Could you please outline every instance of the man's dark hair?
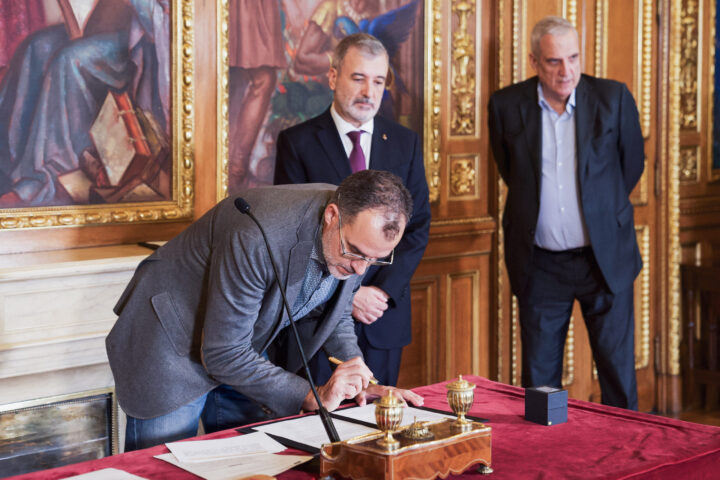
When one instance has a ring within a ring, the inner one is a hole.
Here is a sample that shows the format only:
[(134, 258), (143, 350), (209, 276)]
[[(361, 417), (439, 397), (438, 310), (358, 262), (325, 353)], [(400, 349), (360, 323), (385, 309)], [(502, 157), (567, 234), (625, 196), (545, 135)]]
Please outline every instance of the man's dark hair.
[(381, 55), (388, 57), (387, 51), (383, 45), (378, 39), (371, 35), (366, 33), (356, 33), (344, 37), (336, 46), (333, 53), (331, 66), (339, 71), (342, 66), (343, 62), (348, 50), (352, 47), (359, 49), (363, 54), (375, 57)]
[(361, 211), (375, 209), (383, 211), (385, 220), (383, 231), (388, 240), (392, 239), (402, 230), (399, 222), (400, 216), (404, 217), (405, 225), (409, 223), (413, 207), (413, 203), (411, 195), (398, 176), (386, 171), (374, 170), (362, 170), (345, 178), (336, 190), (332, 200), (338, 207), (343, 218), (343, 222), (348, 224), (352, 223)]

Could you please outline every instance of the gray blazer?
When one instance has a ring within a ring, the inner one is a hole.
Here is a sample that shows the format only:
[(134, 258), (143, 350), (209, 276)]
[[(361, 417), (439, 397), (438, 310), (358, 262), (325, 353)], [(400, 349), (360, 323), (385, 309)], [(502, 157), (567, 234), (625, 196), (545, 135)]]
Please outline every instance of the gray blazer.
[[(294, 349), (283, 351), (283, 365), (279, 366), (262, 356), (279, 333), (282, 321), (287, 315), (260, 231), (249, 217), (238, 212), (230, 198), (224, 200), (140, 264), (114, 309), (119, 318), (105, 341), (119, 403), (127, 414), (137, 418), (151, 418), (168, 413), (188, 403), (221, 384), (227, 384), (262, 405), (270, 416), (283, 416), (299, 412), (310, 385), (295, 373), (302, 365)], [(299, 293), (323, 210), (336, 187), (324, 183), (260, 188), (244, 192), (243, 196), (266, 231), (291, 307)], [(360, 356), (351, 315), (352, 297), (360, 285), (361, 276), (340, 282), (335, 294), (322, 311), (314, 311), (300, 323), (302, 343), (309, 358), (322, 347), (330, 354), (343, 359)]]

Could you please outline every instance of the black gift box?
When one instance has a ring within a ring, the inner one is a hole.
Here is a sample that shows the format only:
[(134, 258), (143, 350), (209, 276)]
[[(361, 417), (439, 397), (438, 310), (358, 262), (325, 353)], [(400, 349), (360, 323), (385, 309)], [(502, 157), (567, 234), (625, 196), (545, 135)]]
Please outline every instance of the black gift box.
[(567, 390), (552, 387), (542, 386), (542, 387), (525, 388), (525, 419), (542, 425), (553, 425), (567, 422), (567, 412), (568, 394)]

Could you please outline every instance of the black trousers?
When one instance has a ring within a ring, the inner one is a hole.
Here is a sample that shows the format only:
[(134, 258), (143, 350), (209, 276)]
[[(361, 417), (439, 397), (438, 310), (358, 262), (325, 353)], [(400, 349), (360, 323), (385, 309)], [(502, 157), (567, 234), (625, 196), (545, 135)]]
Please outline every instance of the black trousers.
[(609, 290), (597, 265), (590, 247), (554, 253), (535, 246), (532, 271), (526, 287), (518, 298), (522, 341), (522, 383), (524, 387), (546, 386), (561, 387), (562, 370), (564, 347), (574, 300), (579, 301), (588, 333), (594, 360), (597, 368), (603, 404), (637, 410), (637, 387), (634, 362), (634, 319), (633, 286), (614, 294)]

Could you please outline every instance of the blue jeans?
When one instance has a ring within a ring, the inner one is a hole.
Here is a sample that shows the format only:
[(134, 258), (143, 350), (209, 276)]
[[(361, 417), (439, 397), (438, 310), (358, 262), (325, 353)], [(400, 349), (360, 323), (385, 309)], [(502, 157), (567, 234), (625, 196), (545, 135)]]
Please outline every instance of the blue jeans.
[(202, 420), (205, 433), (211, 433), (217, 431), (265, 420), (269, 418), (259, 405), (227, 385), (221, 385), (195, 400), (167, 414), (158, 417), (147, 419), (138, 419), (128, 415), (126, 428), (125, 451), (142, 449), (195, 436), (198, 430), (199, 421)]

